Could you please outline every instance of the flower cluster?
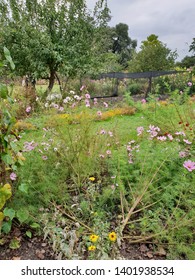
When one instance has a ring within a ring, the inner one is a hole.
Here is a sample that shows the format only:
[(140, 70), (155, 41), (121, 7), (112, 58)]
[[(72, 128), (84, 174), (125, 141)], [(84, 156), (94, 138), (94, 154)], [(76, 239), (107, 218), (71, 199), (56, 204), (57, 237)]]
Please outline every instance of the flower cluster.
[(139, 152), (139, 145), (136, 145), (134, 140), (133, 140), (129, 142), (128, 141), (128, 145), (126, 145), (126, 149), (128, 156), (128, 163), (131, 164), (133, 163), (134, 154), (133, 153), (134, 151)]

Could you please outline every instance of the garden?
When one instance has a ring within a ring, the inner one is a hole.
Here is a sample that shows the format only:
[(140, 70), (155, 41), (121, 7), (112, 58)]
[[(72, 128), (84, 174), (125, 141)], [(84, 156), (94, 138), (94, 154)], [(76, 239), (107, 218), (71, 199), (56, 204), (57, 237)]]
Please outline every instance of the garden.
[[(194, 259), (195, 218), (195, 178), (194, 174), (195, 166), (194, 132), (195, 118), (195, 99), (192, 91), (193, 85), (186, 75), (185, 89), (168, 92), (169, 97), (165, 100), (159, 99), (159, 84), (155, 85), (155, 91), (146, 99), (134, 100), (129, 91), (124, 92), (122, 98), (92, 98), (96, 89), (105, 85), (109, 86), (109, 81), (87, 81), (79, 88), (75, 81), (69, 84), (69, 89), (61, 96), (58, 86), (54, 86), (56, 91), (44, 100), (41, 85), (37, 85), (35, 91), (31, 88), (1, 84), (1, 147), (0, 227), (1, 231), (0, 246), (12, 256), (25, 244), (32, 244), (41, 237), (41, 244), (50, 247), (50, 259), (124, 259), (129, 257), (131, 250), (140, 250), (139, 258), (154, 259)], [(5, 56), (11, 67), (15, 67), (9, 52), (5, 47)], [(41, 250), (36, 250), (39, 258), (44, 258), (45, 247)], [(174, 75), (168, 79), (176, 79)], [(10, 258), (7, 254), (3, 258)]]

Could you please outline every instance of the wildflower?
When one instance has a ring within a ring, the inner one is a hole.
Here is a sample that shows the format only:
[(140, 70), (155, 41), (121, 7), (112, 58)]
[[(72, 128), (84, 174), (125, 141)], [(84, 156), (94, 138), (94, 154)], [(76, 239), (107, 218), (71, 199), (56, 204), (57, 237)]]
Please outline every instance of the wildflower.
[(141, 102), (143, 104), (145, 104), (147, 102), (146, 99), (142, 99)]
[(107, 150), (106, 153), (107, 155), (111, 155), (111, 151), (109, 150)]
[(85, 94), (85, 98), (88, 99), (90, 99), (90, 94), (86, 93), (88, 94)]
[(80, 89), (80, 91), (84, 91), (82, 90), (87, 86), (83, 85), (82, 85)]
[(184, 139), (183, 140), (185, 143), (190, 145), (191, 144), (193, 143), (189, 141), (190, 140)]
[(161, 141), (166, 141), (167, 137), (165, 136), (160, 136), (156, 138)]
[(97, 105), (98, 104), (97, 99), (98, 98), (94, 98), (94, 105)]
[(104, 158), (106, 157), (102, 154), (100, 154), (99, 156), (100, 158)]
[(61, 112), (65, 110), (64, 109), (62, 106), (59, 108), (59, 112), (60, 110)]
[(89, 252), (90, 251), (94, 251), (96, 248), (96, 246), (92, 245), (88, 247)]
[(101, 135), (106, 134), (106, 132), (103, 128), (100, 132)]
[(180, 94), (183, 94), (183, 91), (181, 89)]
[(24, 147), (25, 149), (24, 150), (25, 152), (34, 150), (35, 148), (38, 144), (39, 143), (34, 143), (34, 141), (30, 141), (32, 142), (26, 142), (24, 143)]
[(95, 243), (95, 241), (96, 243), (99, 238), (99, 236), (94, 234), (90, 235), (90, 238), (89, 238), (91, 242)]
[(175, 132), (175, 135), (179, 135), (186, 136), (184, 132), (182, 131), (178, 131), (180, 132)]
[(26, 108), (26, 112), (29, 113), (30, 113), (31, 109), (31, 106), (29, 106)]
[(89, 180), (93, 182), (94, 180), (95, 182), (95, 177), (89, 177)]
[(110, 130), (108, 133), (110, 137), (113, 137), (113, 134)]
[(182, 152), (179, 152), (179, 157), (182, 158), (186, 157), (187, 155), (188, 154), (184, 151), (180, 151)]
[(186, 161), (185, 161), (183, 165), (187, 170), (191, 172), (191, 171), (195, 170), (195, 162), (194, 162), (190, 160)]
[(115, 190), (115, 185), (111, 185), (111, 189), (114, 190)]
[(54, 147), (54, 151), (56, 152), (58, 150), (57, 147)]
[(105, 107), (106, 109), (108, 106), (109, 105), (105, 102), (103, 102), (103, 104)]
[(70, 94), (74, 95), (76, 93), (72, 90), (70, 90)]
[(76, 103), (73, 103), (71, 106), (71, 108), (74, 108), (76, 105)]
[(150, 125), (149, 128), (150, 129), (146, 131), (149, 132), (152, 139), (153, 138), (156, 136), (157, 136), (157, 135), (160, 130), (160, 128), (158, 127), (153, 126), (155, 125)]
[(144, 127), (140, 126), (141, 127), (137, 127), (137, 136), (139, 136), (143, 133), (144, 129)]
[(171, 142), (173, 140), (173, 136), (170, 134), (167, 135), (167, 136)]
[(43, 161), (44, 160), (47, 160), (49, 158), (46, 156), (42, 156)]
[(101, 117), (102, 116), (102, 112), (101, 111), (97, 111), (97, 115)]
[(115, 176), (111, 176), (111, 179), (115, 179), (117, 177)]
[(187, 84), (190, 88), (192, 86), (192, 82), (188, 82), (188, 84)]
[(115, 232), (111, 232), (110, 234), (109, 232), (109, 240), (113, 242), (115, 242), (117, 238), (117, 236)]
[(13, 171), (10, 175), (10, 179), (13, 181), (15, 181), (17, 177), (17, 176)]

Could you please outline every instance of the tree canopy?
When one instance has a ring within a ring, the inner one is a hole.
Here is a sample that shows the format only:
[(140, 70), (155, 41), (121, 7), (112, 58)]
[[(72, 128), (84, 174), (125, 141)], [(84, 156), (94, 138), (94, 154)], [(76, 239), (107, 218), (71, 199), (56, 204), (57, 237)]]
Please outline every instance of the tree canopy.
[(1, 18), (0, 27), (0, 46), (8, 46), (14, 60), (18, 74), (22, 76), (27, 74), (35, 78), (49, 78), (49, 90), (52, 89), (57, 72), (62, 72), (68, 76), (81, 75), (87, 71), (92, 63), (94, 58), (92, 52), (95, 39), (95, 30), (99, 27), (107, 24), (108, 16), (108, 10), (106, 1), (102, 0), (96, 2), (94, 13), (90, 14), (87, 8), (85, 0), (43, 0), (39, 1), (23, 0), (18, 1), (14, 0), (2, 0), (0, 7), (0, 14)]
[(154, 71), (167, 70), (171, 69), (174, 65), (175, 60), (177, 56), (177, 55), (176, 51), (172, 52), (166, 45), (159, 40), (157, 35), (153, 34), (149, 35), (146, 40), (142, 42), (140, 49), (141, 49), (136, 55), (135, 53), (134, 59), (130, 63), (129, 68), (134, 69), (134, 71), (142, 71), (140, 72), (149, 71)]

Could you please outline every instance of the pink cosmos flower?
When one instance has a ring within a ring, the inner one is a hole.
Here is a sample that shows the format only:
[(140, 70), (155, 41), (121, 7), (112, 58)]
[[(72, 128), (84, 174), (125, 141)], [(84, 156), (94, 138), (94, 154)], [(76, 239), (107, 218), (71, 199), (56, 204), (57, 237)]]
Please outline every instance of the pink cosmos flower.
[(100, 154), (99, 156), (100, 158), (104, 158), (106, 157), (102, 154)]
[(145, 104), (147, 102), (146, 99), (142, 99), (141, 102), (143, 104)]
[(105, 107), (106, 109), (108, 106), (109, 105), (105, 102), (103, 102), (103, 104)]
[(88, 94), (85, 94), (85, 98), (88, 99), (90, 99), (90, 94), (86, 93)]
[(59, 110), (60, 111), (62, 111), (60, 112), (64, 111), (64, 108), (62, 107), (60, 107)]
[(42, 156), (43, 161), (44, 160), (47, 160), (49, 158), (46, 156)]
[(110, 131), (108, 131), (109, 136), (112, 137), (113, 137), (113, 133)]
[(179, 135), (186, 136), (184, 132), (182, 131), (178, 131), (180, 132), (175, 132), (175, 135)]
[(188, 82), (188, 86), (191, 87), (192, 86), (192, 82)]
[(82, 85), (80, 89), (80, 91), (83, 91), (83, 88), (84, 90), (86, 86), (84, 85)]
[(185, 143), (190, 145), (191, 144), (193, 143), (189, 141), (190, 140), (184, 139), (183, 140)]
[(191, 171), (195, 170), (195, 162), (194, 162), (190, 160), (186, 161), (185, 161), (183, 165), (187, 170), (191, 172)]
[(137, 136), (139, 136), (143, 133), (144, 129), (144, 127), (140, 126), (141, 127), (137, 127)]
[(173, 140), (173, 136), (170, 134), (167, 135), (168, 138), (170, 138), (168, 139), (172, 141)]
[(13, 171), (10, 175), (10, 179), (13, 181), (15, 181), (17, 177), (17, 176)]
[(106, 134), (106, 132), (103, 128), (100, 132), (101, 135)]
[(31, 109), (32, 109), (31, 106), (29, 106), (26, 108), (26, 112), (29, 113), (30, 113)]
[(186, 157), (187, 155), (187, 153), (183, 151), (179, 152), (179, 157), (182, 158)]
[(107, 155), (111, 155), (111, 151), (109, 150), (107, 150), (106, 153)]
[(101, 117), (102, 116), (102, 112), (101, 111), (97, 111), (97, 115)]
[(161, 141), (166, 141), (167, 139), (167, 137), (165, 136), (160, 136), (156, 138)]

